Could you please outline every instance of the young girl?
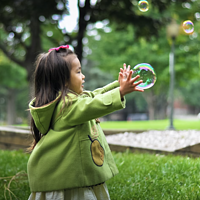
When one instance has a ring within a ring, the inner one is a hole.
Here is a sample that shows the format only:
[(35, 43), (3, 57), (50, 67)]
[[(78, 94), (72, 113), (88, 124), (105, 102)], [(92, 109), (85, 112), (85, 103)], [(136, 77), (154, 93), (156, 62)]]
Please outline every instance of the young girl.
[(34, 139), (32, 150), (28, 163), (28, 175), (31, 194), (28, 200), (105, 200), (110, 199), (105, 181), (117, 174), (118, 170), (113, 159), (112, 155), (103, 132), (98, 122), (98, 118), (125, 107), (125, 102), (124, 95), (134, 91), (144, 91), (135, 87), (142, 82), (134, 83), (139, 77), (131, 78), (132, 71), (127, 70), (125, 65), (120, 71), (118, 80), (101, 88), (97, 89), (92, 92), (88, 91), (83, 91), (83, 86), (85, 77), (81, 71), (81, 65), (76, 55), (70, 50), (68, 45), (56, 48), (50, 49), (48, 53), (41, 54), (36, 61), (35, 80), (35, 98), (30, 102), (29, 106), (32, 117), (32, 121), (31, 126)]

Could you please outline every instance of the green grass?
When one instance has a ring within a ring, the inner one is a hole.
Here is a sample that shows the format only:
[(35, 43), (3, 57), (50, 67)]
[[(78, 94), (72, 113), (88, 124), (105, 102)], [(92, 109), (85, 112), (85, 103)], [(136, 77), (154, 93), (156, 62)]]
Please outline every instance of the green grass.
[[(113, 178), (106, 182), (112, 200), (165, 200), (196, 200), (200, 199), (200, 158), (193, 158), (168, 155), (166, 156), (162, 155), (144, 154), (124, 152), (124, 153), (113, 153), (114, 158), (120, 173)], [(17, 200), (27, 200), (30, 194), (27, 178), (26, 167), (29, 155), (25, 154), (21, 151), (6, 151), (0, 150), (0, 199)], [(14, 176), (18, 173), (18, 176)]]
[(5, 200), (7, 199), (12, 200), (10, 199), (17, 200), (27, 200), (30, 193), (27, 177), (26, 170), (27, 163), (29, 156), (28, 154), (25, 154), (21, 151), (8, 151), (0, 150), (0, 200)]
[[(166, 130), (169, 125), (169, 119), (164, 119), (166, 120), (157, 120), (139, 121), (102, 121), (101, 123), (101, 127), (104, 129), (120, 129), (139, 130)], [(176, 130), (200, 130), (200, 120), (184, 120), (174, 119), (174, 126)], [(28, 127), (27, 123), (22, 125), (15, 125), (17, 126)]]
[[(169, 120), (151, 120), (147, 121), (109, 121), (101, 122), (101, 127), (104, 129), (120, 129), (139, 130), (165, 130), (169, 125)], [(176, 130), (190, 130), (192, 129), (196, 130), (200, 130), (200, 120), (181, 120), (175, 119), (174, 122), (174, 126)]]
[(182, 157), (178, 157), (170, 155), (166, 156), (158, 155), (141, 154), (119, 153), (114, 153), (114, 157), (118, 167), (120, 173), (112, 179), (106, 182), (109, 189), (110, 195), (112, 200), (165, 200), (163, 199), (170, 200), (172, 199), (177, 200), (196, 200), (200, 199), (200, 158), (195, 159), (193, 158)]

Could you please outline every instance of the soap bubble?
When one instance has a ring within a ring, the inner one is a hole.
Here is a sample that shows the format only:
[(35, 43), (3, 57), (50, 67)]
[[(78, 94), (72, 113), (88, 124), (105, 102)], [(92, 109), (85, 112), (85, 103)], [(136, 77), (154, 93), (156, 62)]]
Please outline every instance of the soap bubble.
[(194, 25), (192, 21), (188, 20), (187, 20), (183, 22), (183, 29), (185, 33), (189, 34), (193, 33), (194, 29)]
[(138, 7), (140, 11), (144, 12), (148, 11), (149, 7), (149, 5), (148, 1), (144, 0), (140, 0), (138, 3)]
[(133, 68), (133, 74), (132, 76), (134, 77), (138, 75), (140, 75), (140, 77), (135, 83), (141, 80), (143, 80), (143, 83), (140, 84), (136, 87), (139, 89), (147, 89), (152, 87), (155, 83), (157, 78), (156, 79), (156, 74), (153, 68), (150, 64), (145, 63), (141, 63), (137, 65)]

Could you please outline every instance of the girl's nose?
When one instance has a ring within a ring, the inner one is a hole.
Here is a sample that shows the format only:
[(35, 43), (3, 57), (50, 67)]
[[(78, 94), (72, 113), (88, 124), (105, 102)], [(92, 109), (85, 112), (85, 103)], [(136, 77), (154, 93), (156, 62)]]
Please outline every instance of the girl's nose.
[(85, 79), (85, 75), (82, 74), (82, 79)]

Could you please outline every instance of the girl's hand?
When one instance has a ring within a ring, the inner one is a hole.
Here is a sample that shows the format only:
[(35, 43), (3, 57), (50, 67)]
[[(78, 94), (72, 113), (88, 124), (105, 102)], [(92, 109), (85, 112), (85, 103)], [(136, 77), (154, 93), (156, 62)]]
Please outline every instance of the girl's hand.
[[(141, 76), (137, 75), (136, 77), (132, 78), (131, 79), (133, 72), (132, 70), (131, 70), (127, 72), (127, 69), (126, 71), (122, 70), (122, 72), (120, 69), (119, 76), (119, 80), (120, 86), (119, 91), (120, 89), (121, 98), (125, 97), (123, 96), (130, 93), (134, 91), (144, 92), (144, 90), (142, 89), (137, 89), (139, 88), (135, 87), (144, 81), (141, 80), (136, 83), (133, 83)], [(130, 69), (129, 66), (128, 68)]]
[[(126, 80), (130, 71), (130, 66), (129, 64), (127, 69), (126, 67), (126, 63), (124, 63), (123, 66), (124, 69), (120, 68), (120, 72), (123, 73), (124, 77), (124, 80)], [(120, 84), (120, 78), (119, 76), (118, 81)]]

